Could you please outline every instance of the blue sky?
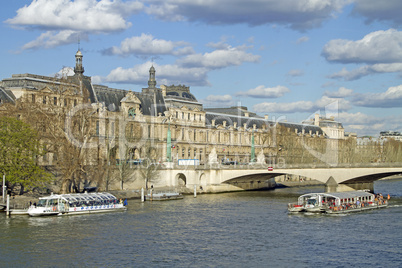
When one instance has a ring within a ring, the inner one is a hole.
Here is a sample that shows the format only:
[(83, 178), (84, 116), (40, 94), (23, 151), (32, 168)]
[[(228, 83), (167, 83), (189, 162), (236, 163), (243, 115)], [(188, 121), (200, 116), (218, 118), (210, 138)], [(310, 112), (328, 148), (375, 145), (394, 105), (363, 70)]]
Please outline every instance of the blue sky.
[(189, 86), (191, 91), (205, 107), (227, 107), (239, 104), (262, 116), (268, 114), (271, 119), (292, 122), (301, 122), (318, 112), (324, 115), (335, 115), (337, 120), (343, 123), (346, 131), (364, 135), (378, 136), (379, 132), (385, 130), (402, 131), (402, 17), (399, 13), (402, 9), (402, 1), (396, 0), (180, 0), (145, 0), (141, 1), (105, 0), (43, 0), (29, 1), (19, 0), (3, 2), (0, 12), (2, 41), (0, 47), (2, 63), (0, 67), (0, 79), (9, 78), (12, 74), (25, 73), (53, 76), (64, 68), (74, 67), (79, 38), (86, 75), (92, 77), (93, 83), (107, 85), (111, 87), (137, 91), (147, 86), (149, 68), (154, 64), (158, 85), (183, 84)]

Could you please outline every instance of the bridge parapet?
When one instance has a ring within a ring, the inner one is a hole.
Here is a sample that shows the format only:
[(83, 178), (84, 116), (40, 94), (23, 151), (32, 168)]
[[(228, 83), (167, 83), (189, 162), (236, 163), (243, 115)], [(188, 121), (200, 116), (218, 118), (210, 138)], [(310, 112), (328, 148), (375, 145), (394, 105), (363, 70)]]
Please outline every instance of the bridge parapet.
[(402, 174), (402, 165), (395, 163), (373, 163), (364, 167), (357, 165), (340, 165), (336, 167), (304, 165), (288, 165), (284, 168), (274, 167), (270, 169), (270, 165), (223, 165), (219, 164), (211, 165), (203, 165), (191, 166), (175, 165), (171, 165), (162, 169), (161, 182), (164, 186), (184, 186), (191, 190), (195, 187), (200, 187), (207, 191), (228, 191), (239, 190), (240, 184), (242, 189), (253, 189), (266, 188), (271, 186), (276, 177), (284, 175), (298, 176), (317, 181), (332, 187), (333, 185), (342, 190), (354, 188), (372, 189), (373, 181), (386, 177)]
[(250, 164), (226, 165), (218, 163), (219, 164), (208, 165), (210, 164), (202, 165), (181, 165), (175, 164), (167, 166), (163, 165), (160, 167), (163, 169), (201, 170), (215, 170), (219, 169), (230, 170), (266, 170), (271, 167), (273, 170), (282, 169), (334, 169), (341, 168), (339, 169), (358, 168), (402, 168), (402, 163), (361, 163), (343, 164), (339, 164), (335, 166), (328, 165), (324, 164), (286, 164), (282, 165), (278, 164), (271, 165), (267, 164), (256, 164), (258, 163)]

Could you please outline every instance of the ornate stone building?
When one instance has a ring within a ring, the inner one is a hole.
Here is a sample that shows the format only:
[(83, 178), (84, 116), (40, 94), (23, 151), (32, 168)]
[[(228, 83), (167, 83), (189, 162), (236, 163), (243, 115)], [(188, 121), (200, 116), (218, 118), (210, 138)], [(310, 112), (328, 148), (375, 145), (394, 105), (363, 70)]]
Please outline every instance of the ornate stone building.
[[(227, 108), (205, 109), (190, 91), (189, 87), (183, 85), (157, 86), (155, 67), (150, 66), (148, 86), (140, 91), (130, 91), (92, 84), (90, 77), (84, 75), (82, 51), (77, 51), (75, 57), (76, 63), (73, 76), (55, 77), (48, 77), (30, 74), (18, 74), (2, 80), (0, 84), (0, 107), (3, 111), (8, 103), (13, 105), (22, 104), (27, 107), (38, 106), (53, 114), (64, 126), (62, 135), (70, 133), (69, 139), (76, 142), (76, 146), (85, 147), (85, 165), (96, 165), (101, 162), (116, 163), (123, 161), (140, 161), (146, 158), (159, 163), (172, 161), (177, 164), (179, 159), (197, 159), (201, 165), (209, 163), (212, 153), (216, 162), (235, 164), (255, 162), (271, 164), (277, 162), (279, 157), (285, 157), (289, 163), (310, 163), (317, 160), (302, 147), (306, 144), (317, 151), (324, 150), (323, 141), (328, 137), (320, 124), (299, 124), (271, 121), (267, 116), (261, 117), (241, 106)], [(73, 113), (77, 113), (84, 110), (91, 110), (89, 119), (73, 126), (66, 123)], [(59, 149), (56, 145), (42, 161), (42, 165), (52, 165), (58, 157)], [(89, 132), (77, 139), (68, 128), (83, 129), (83, 124), (87, 126)], [(23, 115), (27, 121), (31, 121), (29, 113)], [(58, 116), (60, 111), (64, 111), (63, 116)], [(147, 149), (153, 148), (152, 153)]]

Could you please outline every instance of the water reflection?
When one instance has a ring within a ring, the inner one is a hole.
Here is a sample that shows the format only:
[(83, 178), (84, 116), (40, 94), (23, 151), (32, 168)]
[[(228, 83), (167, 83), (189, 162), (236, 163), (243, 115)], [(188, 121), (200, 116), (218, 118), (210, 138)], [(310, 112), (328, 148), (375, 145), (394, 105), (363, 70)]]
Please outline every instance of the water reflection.
[[(44, 217), (32, 218), (24, 216), (13, 216), (7, 219), (4, 214), (0, 215), (0, 245), (2, 257), (2, 266), (25, 267), (130, 267), (134, 266), (171, 267), (255, 267), (276, 266), (284, 267), (345, 266), (377, 265), (395, 267), (402, 262), (401, 256), (394, 252), (402, 252), (400, 227), (402, 220), (402, 180), (390, 182), (382, 181), (375, 184), (375, 190), (384, 193), (391, 192), (392, 207), (365, 213), (343, 214), (334, 216), (312, 215), (292, 215), (287, 213), (287, 203), (295, 201), (299, 195), (311, 192), (322, 192), (324, 187), (298, 188), (286, 188), (263, 192), (244, 192), (209, 195), (187, 196), (182, 200), (163, 202), (148, 202), (142, 203), (138, 200), (129, 200), (128, 210), (124, 212), (81, 215), (62, 217)], [(386, 241), (386, 246), (379, 246), (380, 241)]]

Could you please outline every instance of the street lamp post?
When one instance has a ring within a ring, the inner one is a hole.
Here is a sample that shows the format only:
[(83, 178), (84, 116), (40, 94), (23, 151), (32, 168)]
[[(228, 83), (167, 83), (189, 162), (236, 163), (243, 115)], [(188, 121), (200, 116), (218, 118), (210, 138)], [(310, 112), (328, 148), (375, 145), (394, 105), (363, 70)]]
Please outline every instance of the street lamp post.
[(255, 162), (255, 147), (254, 134), (254, 130), (252, 131), (251, 144), (251, 161), (252, 163)]
[(167, 162), (172, 162), (171, 151), (171, 138), (170, 121), (170, 117), (169, 120), (168, 126), (167, 139)]

